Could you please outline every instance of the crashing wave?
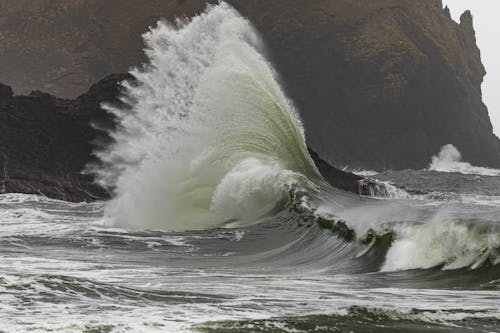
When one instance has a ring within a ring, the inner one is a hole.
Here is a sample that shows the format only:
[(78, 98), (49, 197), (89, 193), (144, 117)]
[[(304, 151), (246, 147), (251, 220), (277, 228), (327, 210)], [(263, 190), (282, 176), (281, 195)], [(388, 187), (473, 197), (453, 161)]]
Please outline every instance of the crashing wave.
[(421, 269), (439, 268), (443, 270), (472, 269), (500, 265), (500, 225), (486, 221), (480, 223), (475, 219), (468, 218), (450, 206), (446, 207), (435, 206), (431, 201), (428, 212), (415, 200), (403, 201), (386, 200), (367, 203), (343, 209), (332, 209), (328, 204), (322, 204), (316, 209), (314, 219), (320, 227), (330, 231), (339, 238), (357, 248), (356, 259), (369, 261), (371, 269), (387, 272)]
[(452, 270), (466, 268), (476, 269), (488, 261), (494, 265), (500, 264), (500, 234), (498, 230), (485, 230), (480, 226), (466, 225), (451, 221), (436, 220), (425, 224), (394, 226), (395, 238), (386, 255), (385, 261), (381, 269), (384, 272), (414, 269), (425, 269), (440, 266), (445, 270)]
[(500, 230), (491, 226), (487, 228), (479, 225), (470, 225), (444, 219), (439, 216), (426, 223), (404, 223), (385, 225), (363, 231), (359, 230), (365, 228), (353, 225), (345, 220), (324, 213), (317, 216), (316, 221), (321, 228), (329, 230), (338, 237), (348, 242), (355, 242), (362, 248), (356, 257), (360, 258), (375, 251), (384, 257), (379, 268), (381, 272), (389, 272), (440, 267), (444, 270), (455, 270), (465, 268), (476, 269), (486, 264), (496, 265), (500, 264)]
[(432, 157), (432, 161), (429, 167), (429, 171), (434, 171), (452, 173), (473, 174), (487, 176), (500, 176), (500, 170), (493, 169), (481, 167), (473, 166), (469, 163), (462, 161), (462, 156), (458, 149), (454, 145), (449, 144), (442, 147), (438, 155)]
[[(183, 21), (173, 25), (163, 22), (144, 35), (149, 63), (142, 68), (133, 70), (134, 81), (124, 83), (123, 106), (106, 106), (107, 110), (116, 116), (119, 125), (112, 134), (115, 143), (98, 154), (104, 166), (96, 171), (101, 184), (114, 190), (115, 196), (106, 206), (106, 222), (128, 228), (174, 230), (205, 229), (220, 226), (239, 226), (253, 224), (288, 209), (294, 216), (328, 229), (343, 240), (363, 245), (360, 258), (381, 244), (388, 250), (382, 271), (429, 267), (440, 264), (450, 269), (467, 266), (476, 267), (487, 260), (496, 260), (497, 240), (471, 228), (451, 223), (440, 229), (435, 224), (388, 226), (378, 229), (369, 223), (320, 214), (319, 204), (310, 198), (326, 200), (320, 204), (334, 210), (340, 207), (327, 198), (332, 189), (322, 192), (324, 183), (307, 150), (302, 124), (291, 102), (287, 99), (277, 81), (275, 72), (263, 55), (263, 45), (251, 24), (225, 3), (209, 7), (206, 11), (189, 21)], [(395, 199), (410, 199), (412, 194), (389, 183), (367, 181), (364, 185), (369, 195)], [(399, 203), (380, 209), (385, 219), (402, 212), (406, 207), (397, 208)], [(445, 154), (436, 159), (464, 163)], [(344, 201), (352, 200), (362, 204), (367, 200), (345, 196)], [(372, 218), (364, 206), (358, 214)]]
[(101, 184), (114, 190), (115, 198), (107, 205), (106, 214), (113, 223), (131, 227), (177, 230), (208, 228), (235, 220), (254, 221), (272, 212), (287, 199), (289, 186), (315, 187), (308, 179), (321, 179), (319, 173), (307, 151), (302, 124), (291, 102), (287, 99), (278, 83), (273, 68), (263, 55), (263, 44), (251, 24), (226, 3), (207, 7), (205, 12), (189, 21), (180, 21), (175, 25), (162, 21), (143, 36), (147, 47), (145, 51), (150, 62), (142, 68), (131, 71), (136, 81), (124, 83), (123, 107), (105, 106), (118, 119), (118, 129), (112, 133), (114, 144), (97, 154), (105, 167), (95, 170)]

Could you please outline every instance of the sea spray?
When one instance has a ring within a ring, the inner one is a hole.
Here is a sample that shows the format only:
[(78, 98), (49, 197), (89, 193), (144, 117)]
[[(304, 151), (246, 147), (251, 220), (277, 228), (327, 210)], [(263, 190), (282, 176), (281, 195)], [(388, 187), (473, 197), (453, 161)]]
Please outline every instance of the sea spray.
[(442, 147), (440, 151), (437, 155), (432, 157), (431, 163), (428, 169), (432, 171), (445, 172), (453, 172), (465, 174), (474, 174), (486, 176), (500, 176), (500, 170), (493, 169), (482, 167), (473, 166), (469, 163), (462, 161), (462, 156), (459, 150), (454, 146), (449, 144)]
[(115, 196), (106, 209), (106, 215), (111, 223), (129, 227), (177, 230), (207, 228), (237, 219), (254, 220), (267, 214), (285, 200), (290, 186), (313, 186), (308, 179), (321, 179), (307, 151), (303, 128), (293, 105), (285, 96), (277, 82), (275, 73), (263, 54), (263, 44), (251, 24), (226, 3), (209, 6), (205, 12), (189, 21), (179, 21), (174, 25), (162, 21), (143, 36), (147, 47), (145, 51), (149, 62), (141, 68), (131, 71), (136, 81), (124, 83), (123, 107), (105, 106), (107, 110), (116, 116), (119, 126), (112, 134), (115, 143), (97, 154), (105, 167), (95, 170), (102, 185), (114, 189)]

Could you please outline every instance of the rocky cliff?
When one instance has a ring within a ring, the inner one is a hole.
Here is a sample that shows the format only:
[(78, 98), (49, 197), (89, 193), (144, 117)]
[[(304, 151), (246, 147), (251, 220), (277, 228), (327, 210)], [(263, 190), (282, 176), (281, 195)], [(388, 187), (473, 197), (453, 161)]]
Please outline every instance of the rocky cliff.
[[(458, 147), (466, 160), (474, 164), (500, 167), (500, 142), (493, 134), (487, 110), (481, 99), (481, 83), (485, 72), (476, 43), (472, 17), (467, 11), (458, 23), (454, 22), (440, 0), (227, 0), (252, 21), (267, 43), (270, 58), (281, 76), (288, 94), (296, 103), (305, 123), (309, 144), (330, 162), (359, 168), (382, 169), (423, 168), (442, 145), (451, 143)], [(0, 81), (11, 83), (18, 93), (39, 88), (58, 95), (72, 97), (78, 95), (92, 82), (112, 72), (123, 72), (142, 61), (140, 34), (161, 17), (171, 20), (179, 16), (191, 16), (203, 9), (206, 4), (204, 0), (150, 1), (124, 0), (119, 2), (92, 0), (5, 0), (0, 3)]]

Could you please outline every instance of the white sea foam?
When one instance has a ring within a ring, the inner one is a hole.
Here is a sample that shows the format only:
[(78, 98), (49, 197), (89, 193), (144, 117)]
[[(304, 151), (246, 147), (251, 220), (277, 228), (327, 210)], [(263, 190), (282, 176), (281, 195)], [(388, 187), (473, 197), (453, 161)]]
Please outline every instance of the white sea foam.
[(474, 174), (486, 176), (500, 176), (500, 170), (493, 169), (481, 167), (473, 166), (469, 163), (462, 161), (462, 156), (458, 149), (454, 146), (450, 144), (443, 146), (441, 150), (438, 155), (432, 157), (432, 161), (428, 169), (432, 171), (445, 172), (452, 172), (466, 174)]
[(405, 224), (393, 227), (396, 239), (386, 255), (385, 262), (381, 270), (387, 272), (414, 269), (426, 269), (442, 265), (444, 270), (451, 270), (469, 267), (474, 269), (482, 265), (486, 259), (492, 259), (494, 264), (499, 260), (500, 236), (499, 232), (482, 230), (480, 226), (472, 226), (445, 220), (440, 217), (436, 217), (431, 221), (424, 224)]
[(285, 170), (278, 164), (263, 164), (260, 160), (253, 158), (249, 158), (236, 165), (231, 171), (226, 174), (217, 187), (214, 193), (211, 204), (211, 210), (219, 213), (231, 219), (240, 219), (245, 220), (258, 218), (267, 214), (278, 206), (280, 202), (285, 202), (288, 198), (288, 193), (282, 189), (284, 185), (294, 183), (300, 176), (290, 171)]

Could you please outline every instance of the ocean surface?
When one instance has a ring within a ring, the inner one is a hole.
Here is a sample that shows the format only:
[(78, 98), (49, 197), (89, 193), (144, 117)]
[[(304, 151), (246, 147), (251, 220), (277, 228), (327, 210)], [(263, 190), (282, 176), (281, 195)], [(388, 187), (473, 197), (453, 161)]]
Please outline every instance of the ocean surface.
[[(355, 231), (369, 227), (381, 234), (394, 231), (393, 242), (366, 240), (366, 234), (349, 241), (339, 233), (303, 218), (295, 212), (285, 209), (251, 226), (177, 232), (154, 230), (133, 231), (103, 225), (104, 203), (76, 204), (29, 195), (7, 194), (0, 196), (0, 331), (11, 332), (500, 332), (500, 269), (498, 253), (500, 246), (500, 177), (441, 173), (433, 171), (399, 171), (377, 175), (381, 180), (405, 183), (431, 193), (402, 199), (348, 197), (351, 204), (336, 211)], [(339, 193), (330, 193), (332, 201)]]
[(277, 75), (266, 57), (265, 45), (248, 21), (223, 2), (191, 20), (179, 20), (175, 25), (161, 21), (144, 36), (148, 62), (131, 72), (137, 80), (123, 83), (122, 104), (103, 106), (116, 117), (119, 126), (110, 133), (114, 143), (95, 152), (101, 162), (87, 167), (114, 195), (109, 202), (71, 203), (25, 194), (0, 194), (0, 332), (320, 332), (500, 332), (500, 171), (470, 165), (462, 161), (459, 150), (448, 144), (430, 157), (428, 169), (384, 172), (356, 171), (380, 182), (370, 196), (362, 197), (335, 189), (325, 182), (308, 154), (305, 132), (298, 113), (281, 88)]

